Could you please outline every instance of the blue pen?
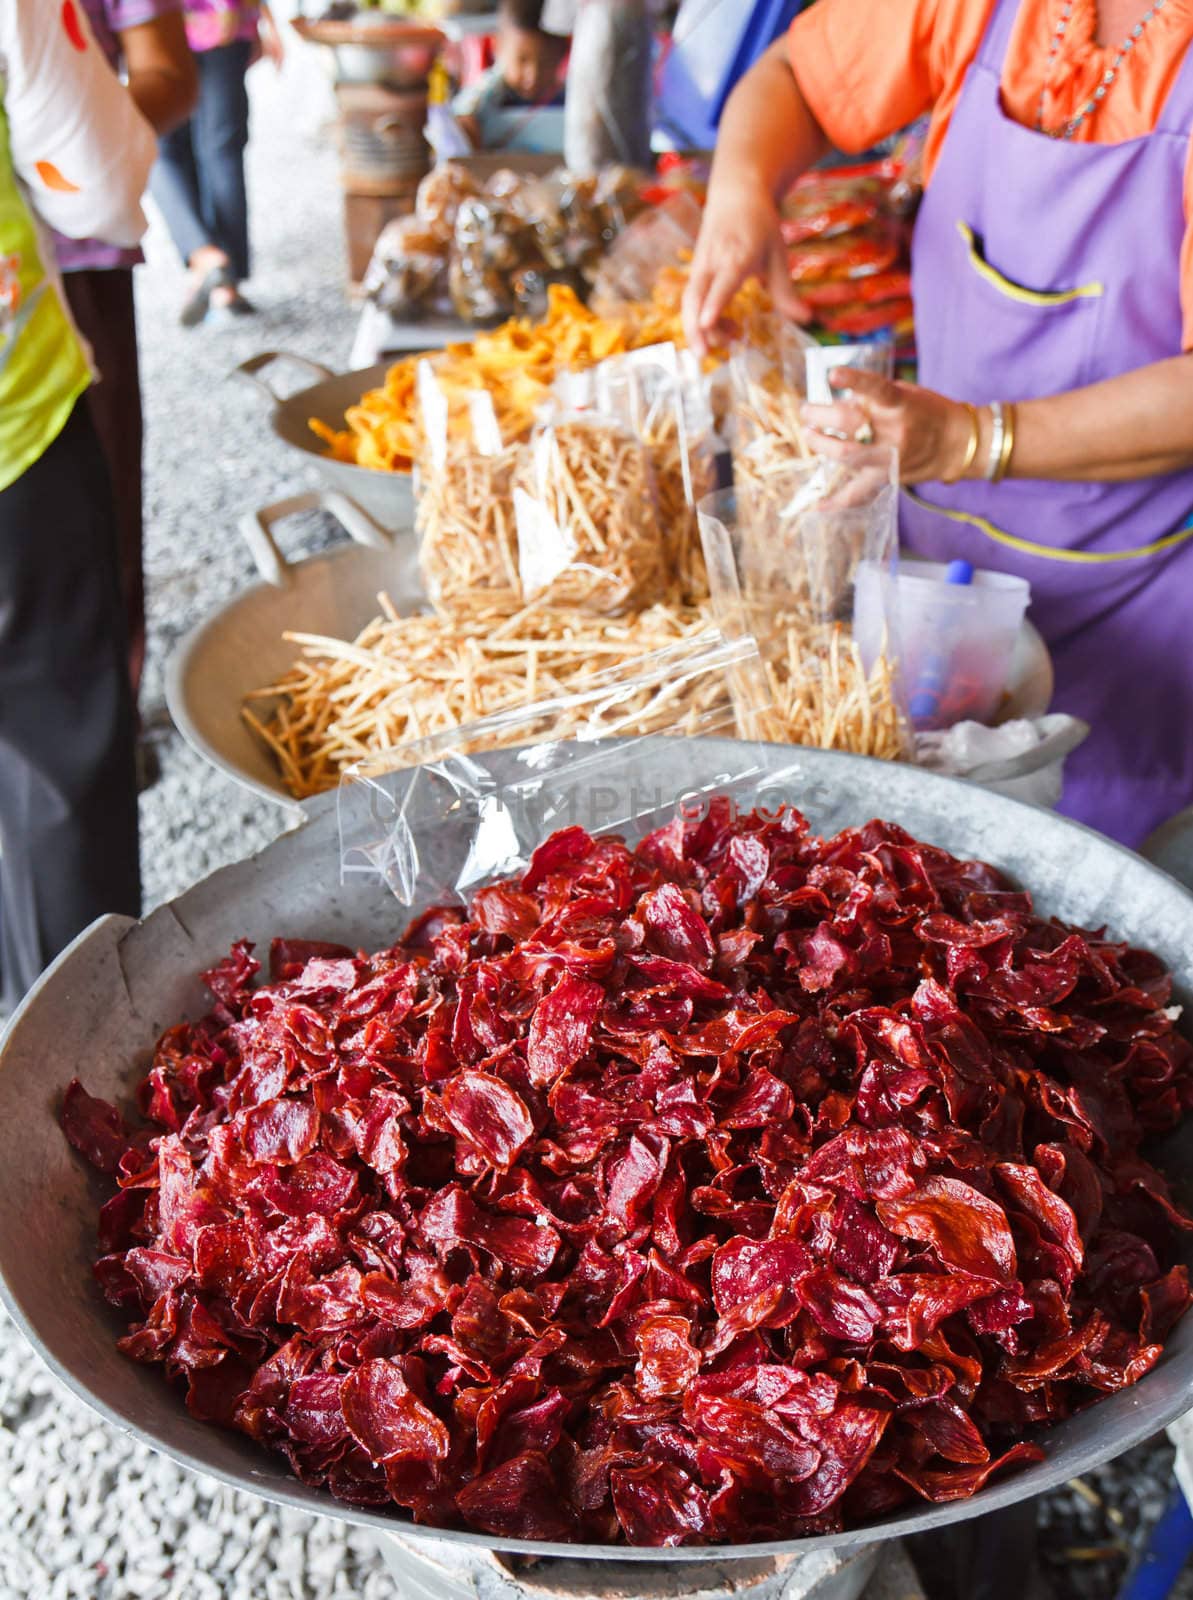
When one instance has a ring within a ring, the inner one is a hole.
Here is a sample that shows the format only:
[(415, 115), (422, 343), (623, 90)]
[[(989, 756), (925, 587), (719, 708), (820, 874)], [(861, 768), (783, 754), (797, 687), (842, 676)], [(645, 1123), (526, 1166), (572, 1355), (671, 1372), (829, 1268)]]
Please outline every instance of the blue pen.
[[(949, 610), (939, 631), (935, 646), (924, 656), (910, 700), (909, 709), (913, 723), (927, 723), (938, 715), (948, 686), (953, 652), (964, 613), (961, 606), (953, 606)], [(944, 580), (946, 584), (962, 587), (972, 585), (974, 566), (965, 560), (954, 560), (948, 564)]]

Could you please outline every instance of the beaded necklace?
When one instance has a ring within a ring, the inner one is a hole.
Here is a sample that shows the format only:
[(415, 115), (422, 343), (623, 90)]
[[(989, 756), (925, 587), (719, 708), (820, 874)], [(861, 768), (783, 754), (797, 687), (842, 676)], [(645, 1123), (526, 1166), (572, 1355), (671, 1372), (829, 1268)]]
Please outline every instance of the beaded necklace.
[(1127, 59), (1150, 22), (1163, 7), (1167, 0), (1155, 0), (1147, 12), (1128, 34), (1111, 65), (1104, 72), (1098, 86), (1080, 111), (1059, 127), (1051, 129), (1044, 129), (1043, 116), (1047, 82), (1053, 64), (1058, 54), (1074, 8), (1073, 0), (1066, 0), (1054, 32), (1044, 71), (1045, 85), (1041, 90), (1037, 109), (1036, 128), (1054, 138), (1070, 140), (1087, 119), (1098, 109)]

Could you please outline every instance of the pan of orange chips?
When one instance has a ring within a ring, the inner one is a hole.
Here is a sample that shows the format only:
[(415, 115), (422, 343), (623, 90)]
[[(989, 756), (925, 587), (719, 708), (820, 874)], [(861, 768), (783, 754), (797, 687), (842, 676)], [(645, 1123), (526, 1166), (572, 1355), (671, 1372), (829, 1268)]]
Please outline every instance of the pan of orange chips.
[[(411, 529), (413, 521), (412, 469), (418, 448), (419, 410), (416, 372), (425, 353), (414, 353), (390, 365), (337, 375), (300, 358), (266, 352), (239, 370), (269, 390), (273, 431), (287, 444), (314, 458), (329, 485), (349, 497), (389, 534)], [(607, 357), (657, 344), (684, 342), (679, 308), (687, 275), (685, 267), (661, 271), (648, 301), (622, 304), (603, 315), (587, 308), (567, 286), (551, 287), (547, 315), (538, 322), (518, 318), (434, 354), (436, 378), (446, 394), (488, 390), (503, 438), (512, 443), (529, 435), (536, 409), (560, 372), (591, 367)], [(320, 380), (285, 397), (264, 381), (267, 368), (284, 360), (312, 370)], [(760, 285), (752, 284), (740, 293), (729, 315), (739, 326), (755, 319), (765, 297)]]

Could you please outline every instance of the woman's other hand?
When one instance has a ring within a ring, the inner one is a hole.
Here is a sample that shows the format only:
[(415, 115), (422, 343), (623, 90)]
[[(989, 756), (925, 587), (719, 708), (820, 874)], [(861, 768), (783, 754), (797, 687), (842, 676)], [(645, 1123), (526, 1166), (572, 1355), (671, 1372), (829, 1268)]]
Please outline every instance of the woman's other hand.
[[(841, 395), (833, 405), (804, 405), (800, 419), (815, 433), (814, 447), (818, 453), (836, 460), (864, 460), (868, 449), (876, 445), (893, 447), (899, 455), (901, 481), (912, 484), (928, 481), (947, 481), (959, 477), (972, 436), (973, 418), (966, 406), (928, 389), (848, 368), (837, 368), (829, 373), (829, 382)], [(988, 416), (980, 414), (981, 437), (969, 473), (979, 475), (987, 460), (982, 440), (988, 438)]]

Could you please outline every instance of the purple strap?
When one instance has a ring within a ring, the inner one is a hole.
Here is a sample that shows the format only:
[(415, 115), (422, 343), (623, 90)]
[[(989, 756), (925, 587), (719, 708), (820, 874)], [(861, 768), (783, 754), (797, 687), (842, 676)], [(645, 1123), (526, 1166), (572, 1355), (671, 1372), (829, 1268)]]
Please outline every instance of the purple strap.
[(1021, 0), (995, 0), (977, 57), (977, 63), (988, 70), (992, 71), (1001, 79), (1002, 71), (1012, 32), (1019, 13)]
[(1176, 135), (1188, 140), (1193, 133), (1193, 43), (1187, 48), (1181, 68), (1163, 105), (1156, 126), (1156, 131)]

